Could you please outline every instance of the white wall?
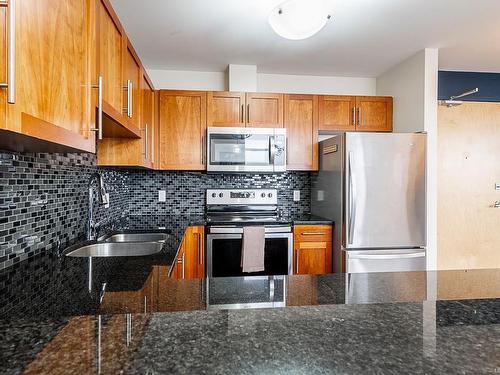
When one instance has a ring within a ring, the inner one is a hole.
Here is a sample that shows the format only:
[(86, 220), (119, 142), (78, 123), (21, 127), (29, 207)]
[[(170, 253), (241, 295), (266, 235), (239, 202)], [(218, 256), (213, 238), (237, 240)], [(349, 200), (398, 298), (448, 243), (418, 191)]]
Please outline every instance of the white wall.
[(155, 89), (168, 89), (191, 90), (224, 91), (227, 89), (227, 76), (225, 72), (213, 72), (191, 71), (165, 70), (159, 70), (147, 69), (148, 73), (154, 85)]
[(258, 90), (262, 92), (304, 93), (307, 94), (326, 94), (349, 95), (376, 95), (376, 78), (319, 76), (297, 75), (273, 74), (265, 74), (261, 73), (257, 75), (258, 86)]
[(424, 131), (428, 133), (427, 154), (427, 265), (429, 270), (437, 269), (437, 86), (438, 64), (438, 49), (424, 49), (386, 72), (376, 79), (377, 95), (388, 95), (394, 97), (394, 131), (399, 132), (407, 132)]
[[(348, 77), (311, 76), (303, 75), (269, 74), (257, 73), (257, 90), (261, 92), (308, 93), (323, 94), (356, 95), (376, 95), (376, 78)], [(186, 71), (160, 70), (147, 70), (150, 76), (156, 89), (176, 89), (197, 90), (220, 91), (228, 90), (228, 81), (226, 72), (208, 72)]]

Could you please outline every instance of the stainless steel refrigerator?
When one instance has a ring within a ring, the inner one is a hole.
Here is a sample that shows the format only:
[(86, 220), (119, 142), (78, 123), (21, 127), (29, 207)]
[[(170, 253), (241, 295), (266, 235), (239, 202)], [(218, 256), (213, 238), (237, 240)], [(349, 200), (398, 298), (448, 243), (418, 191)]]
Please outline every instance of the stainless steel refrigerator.
[(426, 134), (416, 133), (342, 133), (334, 136), (319, 143), (319, 172), (312, 177), (312, 213), (335, 221), (333, 251), (334, 271), (352, 273), (404, 271), (418, 271), (426, 269), (426, 186), (425, 182), (426, 170)]

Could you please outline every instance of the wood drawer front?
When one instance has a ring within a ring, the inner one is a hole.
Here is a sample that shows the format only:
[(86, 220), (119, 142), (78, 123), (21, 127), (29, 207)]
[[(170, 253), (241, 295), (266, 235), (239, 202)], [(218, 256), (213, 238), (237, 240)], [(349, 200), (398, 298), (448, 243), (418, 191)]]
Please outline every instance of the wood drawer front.
[(297, 242), (323, 241), (328, 242), (332, 242), (332, 225), (294, 225), (294, 241)]

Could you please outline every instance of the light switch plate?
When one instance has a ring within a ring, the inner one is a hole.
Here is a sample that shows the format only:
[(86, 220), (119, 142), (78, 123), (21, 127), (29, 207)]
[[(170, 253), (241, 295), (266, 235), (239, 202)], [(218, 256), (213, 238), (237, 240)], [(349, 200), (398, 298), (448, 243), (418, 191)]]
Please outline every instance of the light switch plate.
[(300, 201), (300, 190), (294, 190), (293, 193), (293, 201), (298, 202), (296, 201)]
[(158, 201), (161, 202), (166, 202), (166, 191), (164, 190), (159, 190), (158, 193)]

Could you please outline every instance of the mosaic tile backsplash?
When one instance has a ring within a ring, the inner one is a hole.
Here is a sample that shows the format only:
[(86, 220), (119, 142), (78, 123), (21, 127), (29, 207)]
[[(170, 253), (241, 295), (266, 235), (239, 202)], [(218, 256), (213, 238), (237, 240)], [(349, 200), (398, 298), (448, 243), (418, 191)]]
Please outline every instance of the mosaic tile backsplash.
[[(93, 173), (101, 170), (107, 190), (110, 194), (110, 207), (106, 209), (94, 204), (96, 221), (105, 226), (107, 222), (128, 215), (200, 215), (204, 213), (206, 188), (275, 188), (279, 190), (278, 202), (284, 214), (295, 215), (310, 212), (310, 174), (305, 172), (290, 172), (278, 174), (209, 174), (198, 172), (178, 172), (111, 169), (96, 168), (95, 155), (85, 154), (19, 154), (0, 151), (0, 269), (6, 268), (43, 251), (64, 248), (67, 243), (85, 235), (88, 203), (88, 180)], [(167, 190), (167, 202), (158, 202), (158, 190)], [(301, 190), (301, 202), (293, 202), (293, 190)]]
[[(0, 269), (11, 266), (44, 250), (56, 249), (85, 234), (88, 202), (88, 182), (91, 175), (97, 171), (95, 164), (95, 155), (83, 154), (20, 154), (0, 152)], [(111, 204), (108, 209), (94, 205), (96, 221), (105, 225), (107, 220), (112, 220), (121, 214), (126, 197), (123, 193), (125, 176), (115, 171), (107, 171), (104, 178), (110, 197)]]

